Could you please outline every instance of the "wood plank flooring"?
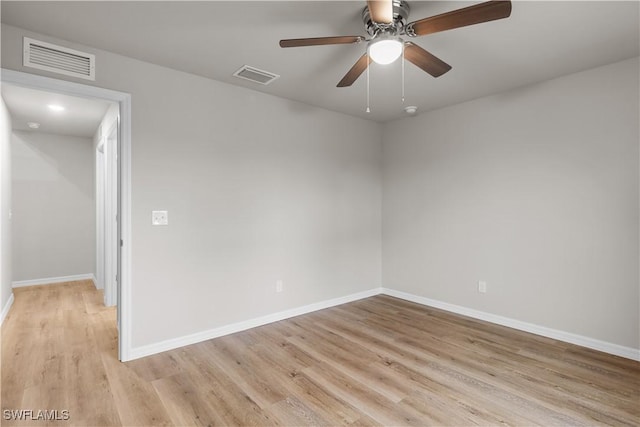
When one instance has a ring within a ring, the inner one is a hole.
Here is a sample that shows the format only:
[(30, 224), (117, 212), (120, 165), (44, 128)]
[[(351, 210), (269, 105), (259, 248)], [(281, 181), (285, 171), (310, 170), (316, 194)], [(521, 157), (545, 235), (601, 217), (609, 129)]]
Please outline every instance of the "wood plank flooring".
[(126, 363), (117, 361), (117, 333), (115, 327), (115, 309), (102, 306), (102, 295), (89, 281), (15, 289), (15, 303), (2, 327), (1, 393), (2, 409), (69, 410), (69, 421), (14, 421), (2, 419), (2, 425), (136, 425), (140, 426), (277, 425), (297, 426), (308, 425), (412, 425), (605, 425), (636, 426), (640, 424), (640, 363), (440, 311), (386, 296), (377, 296)]

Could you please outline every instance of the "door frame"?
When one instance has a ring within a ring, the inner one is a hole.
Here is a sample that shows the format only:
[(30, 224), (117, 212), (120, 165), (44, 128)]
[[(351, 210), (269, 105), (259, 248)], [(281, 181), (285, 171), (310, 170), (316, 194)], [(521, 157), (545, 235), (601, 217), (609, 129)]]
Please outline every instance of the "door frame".
[(105, 180), (105, 173), (104, 166), (105, 162), (104, 147), (104, 138), (101, 134), (98, 143), (95, 149), (95, 166), (96, 164), (95, 176), (96, 222), (96, 288), (100, 289), (104, 289), (105, 266), (104, 234), (105, 190), (104, 192)]
[(104, 226), (102, 242), (104, 267), (103, 273), (104, 299), (105, 306), (112, 306), (117, 305), (117, 285), (119, 272), (118, 263), (118, 247), (120, 233), (118, 221), (119, 205), (118, 196), (119, 192), (118, 165), (118, 119), (111, 124), (103, 138), (103, 158), (105, 162), (103, 168), (103, 213), (102, 217)]
[(131, 269), (132, 242), (131, 237), (131, 94), (113, 90), (12, 70), (0, 69), (2, 82), (24, 87), (80, 97), (105, 100), (118, 103), (120, 109), (118, 129), (119, 133), (118, 138), (120, 149), (118, 155), (119, 191), (119, 201), (118, 228), (121, 240), (118, 263), (119, 276), (117, 290), (118, 344), (118, 360), (125, 361), (131, 360), (131, 333), (132, 329), (131, 282), (132, 278)]

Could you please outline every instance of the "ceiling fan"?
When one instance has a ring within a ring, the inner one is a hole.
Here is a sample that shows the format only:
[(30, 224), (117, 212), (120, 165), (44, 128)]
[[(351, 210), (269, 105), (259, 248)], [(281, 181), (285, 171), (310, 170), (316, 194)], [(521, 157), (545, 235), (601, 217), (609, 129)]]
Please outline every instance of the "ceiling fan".
[(337, 85), (339, 87), (351, 86), (367, 68), (371, 61), (381, 64), (390, 64), (404, 54), (404, 58), (434, 77), (438, 77), (450, 70), (451, 66), (412, 42), (403, 40), (402, 35), (411, 38), (509, 17), (512, 9), (511, 1), (489, 1), (416, 21), (407, 24), (410, 8), (405, 0), (369, 0), (362, 13), (365, 28), (370, 38), (359, 36), (344, 36), (279, 40), (282, 48), (309, 46), (343, 44), (357, 44), (367, 41), (367, 52), (362, 55)]

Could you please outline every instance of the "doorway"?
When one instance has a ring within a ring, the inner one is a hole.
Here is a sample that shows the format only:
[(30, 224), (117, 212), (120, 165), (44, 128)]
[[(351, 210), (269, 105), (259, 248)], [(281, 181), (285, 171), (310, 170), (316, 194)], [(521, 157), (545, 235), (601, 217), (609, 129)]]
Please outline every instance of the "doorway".
[[(97, 161), (99, 157), (103, 166), (96, 165), (96, 170), (102, 166), (104, 179), (96, 187), (96, 198), (101, 190), (103, 194), (103, 209), (96, 207), (97, 238), (103, 233), (102, 246), (96, 244), (96, 253), (102, 252), (102, 258), (96, 256), (96, 283), (102, 283), (105, 289), (105, 305), (117, 305), (118, 357), (121, 361), (129, 360), (131, 344), (131, 307), (130, 303), (131, 263), (131, 240), (130, 187), (131, 165), (130, 161), (131, 129), (131, 94), (10, 70), (2, 69), (1, 79), (3, 83), (22, 87), (78, 97), (114, 102), (118, 109), (117, 120), (102, 133), (102, 151), (98, 150), (95, 155)], [(99, 265), (98, 259), (103, 259), (104, 263)], [(100, 215), (103, 223), (101, 233)]]

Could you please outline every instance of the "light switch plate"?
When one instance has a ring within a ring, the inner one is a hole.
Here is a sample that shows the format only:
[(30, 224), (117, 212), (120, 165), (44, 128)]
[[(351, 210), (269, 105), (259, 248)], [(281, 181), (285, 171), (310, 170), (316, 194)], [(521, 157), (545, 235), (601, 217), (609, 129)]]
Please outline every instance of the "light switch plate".
[(478, 292), (482, 293), (486, 293), (487, 291), (487, 282), (485, 281), (479, 281), (478, 284)]
[(152, 211), (152, 225), (168, 225), (168, 211)]

